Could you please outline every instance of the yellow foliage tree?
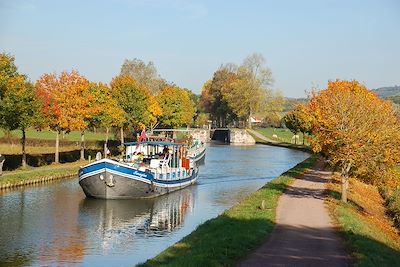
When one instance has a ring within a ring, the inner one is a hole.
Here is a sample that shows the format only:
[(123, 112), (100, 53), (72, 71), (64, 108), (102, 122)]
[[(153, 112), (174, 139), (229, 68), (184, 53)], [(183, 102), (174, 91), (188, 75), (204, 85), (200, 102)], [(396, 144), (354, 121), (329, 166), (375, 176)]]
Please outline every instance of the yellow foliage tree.
[(328, 87), (324, 90), (312, 93), (312, 97), (309, 106), (313, 119), (313, 125), (312, 132), (314, 136), (312, 143), (313, 151), (322, 153), (334, 164), (341, 167), (342, 195), (342, 201), (347, 202), (348, 181), (350, 172), (360, 178), (367, 179), (372, 183), (380, 183), (391, 174), (392, 167), (400, 161), (400, 124), (390, 103), (382, 100), (357, 81), (336, 80), (328, 82)]
[(195, 109), (187, 91), (178, 87), (174, 86), (169, 86), (164, 88), (158, 96), (158, 101), (162, 110), (162, 114), (160, 118), (160, 122), (163, 126), (175, 128), (184, 125), (189, 125), (193, 122), (193, 118), (195, 114)]
[(93, 101), (90, 104), (91, 108), (94, 112), (89, 119), (89, 125), (93, 127), (98, 127), (106, 129), (106, 139), (104, 145), (104, 156), (107, 156), (108, 147), (109, 131), (111, 127), (121, 127), (125, 121), (124, 112), (118, 104), (117, 100), (113, 96), (110, 88), (106, 84), (98, 83), (90, 83), (89, 90), (89, 94), (93, 97)]

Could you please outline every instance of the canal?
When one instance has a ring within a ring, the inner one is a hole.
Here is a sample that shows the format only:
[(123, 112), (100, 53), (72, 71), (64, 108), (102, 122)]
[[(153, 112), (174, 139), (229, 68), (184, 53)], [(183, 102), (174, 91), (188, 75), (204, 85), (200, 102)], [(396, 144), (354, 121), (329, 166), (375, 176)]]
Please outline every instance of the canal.
[(285, 171), (308, 157), (307, 153), (283, 148), (259, 145), (246, 147), (218, 145), (212, 145), (207, 148), (206, 163), (201, 168), (197, 184), (174, 193), (149, 200), (104, 200), (86, 199), (78, 183), (77, 178), (49, 184), (0, 193), (0, 266), (58, 266), (62, 265), (73, 266), (132, 266), (156, 255), (194, 230), (200, 224), (216, 216)]

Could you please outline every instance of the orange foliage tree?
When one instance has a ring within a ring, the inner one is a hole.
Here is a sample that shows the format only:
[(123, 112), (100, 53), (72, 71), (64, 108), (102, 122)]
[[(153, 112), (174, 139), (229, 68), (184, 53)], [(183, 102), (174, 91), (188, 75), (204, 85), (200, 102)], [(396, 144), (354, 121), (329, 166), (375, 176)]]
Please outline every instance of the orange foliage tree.
[(84, 77), (80, 75), (76, 70), (69, 73), (65, 71), (58, 76), (55, 74), (43, 74), (36, 83), (36, 94), (42, 101), (42, 113), (45, 119), (45, 124), (41, 126), (47, 126), (56, 132), (56, 143), (55, 162), (59, 163), (59, 134), (63, 131), (70, 132), (68, 131), (77, 130), (81, 132), (81, 159), (84, 159), (84, 132), (88, 125), (88, 119), (96, 113), (97, 111), (90, 106), (94, 96), (89, 93), (89, 81)]
[(356, 81), (337, 80), (328, 82), (328, 87), (324, 90), (312, 93), (312, 97), (309, 104), (309, 108), (313, 117), (313, 126), (312, 130), (313, 136), (312, 145), (314, 152), (320, 152), (324, 155), (335, 165), (341, 167), (342, 201), (347, 202), (347, 194), (349, 173), (373, 183), (381, 183), (392, 174), (392, 167), (400, 161), (400, 126), (399, 121), (396, 117), (392, 106), (389, 102), (381, 100), (364, 86)]

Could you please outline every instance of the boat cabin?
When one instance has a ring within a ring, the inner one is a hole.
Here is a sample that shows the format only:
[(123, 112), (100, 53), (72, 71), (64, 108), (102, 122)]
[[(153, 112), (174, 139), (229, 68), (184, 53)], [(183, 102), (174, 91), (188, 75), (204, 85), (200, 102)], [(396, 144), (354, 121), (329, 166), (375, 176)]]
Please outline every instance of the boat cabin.
[(139, 169), (149, 170), (153, 173), (169, 173), (182, 170), (188, 171), (192, 167), (189, 159), (187, 156), (187, 144), (158, 141), (144, 141), (140, 142), (133, 142), (125, 143), (125, 152), (124, 162)]

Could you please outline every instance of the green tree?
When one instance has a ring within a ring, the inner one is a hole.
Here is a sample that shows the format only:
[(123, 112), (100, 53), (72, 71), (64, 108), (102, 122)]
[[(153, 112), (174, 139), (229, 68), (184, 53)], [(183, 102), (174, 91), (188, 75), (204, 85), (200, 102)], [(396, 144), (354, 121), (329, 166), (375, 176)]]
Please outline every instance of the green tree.
[(193, 118), (195, 114), (195, 109), (187, 91), (178, 87), (174, 86), (169, 86), (162, 90), (158, 97), (158, 101), (160, 105), (162, 111), (162, 115), (160, 117), (160, 123), (165, 127), (170, 127), (174, 128), (179, 127), (183, 125), (189, 125), (193, 122)]
[(290, 129), (296, 136), (298, 132), (303, 132), (303, 146), (305, 142), (305, 136), (306, 134), (310, 134), (312, 129), (312, 116), (311, 116), (307, 106), (304, 104), (298, 104), (295, 108), (284, 116), (284, 122), (288, 129)]
[[(296, 114), (294, 111), (287, 113), (283, 118), (283, 120), (287, 128), (295, 135), (297, 135), (300, 131), (301, 120), (299, 118)], [(295, 144), (297, 144), (297, 140), (295, 137)]]
[(270, 125), (275, 127), (279, 127), (281, 124), (282, 116), (286, 101), (285, 97), (284, 97), (282, 93), (283, 92), (270, 90), (266, 90), (266, 97), (265, 102), (263, 105), (260, 117), (263, 117), (266, 122)]
[[(1, 66), (0, 73), (1, 89), (2, 91), (0, 99), (0, 126), (10, 131), (18, 129), (22, 131), (22, 136), (21, 140), (22, 148), (22, 167), (26, 169), (26, 129), (34, 125), (38, 121), (40, 104), (38, 100), (35, 96), (34, 86), (28, 81), (24, 75), (18, 74), (17, 69), (14, 64), (14, 58), (6, 54), (1, 54), (0, 57)], [(7, 62), (6, 65), (2, 63)]]

